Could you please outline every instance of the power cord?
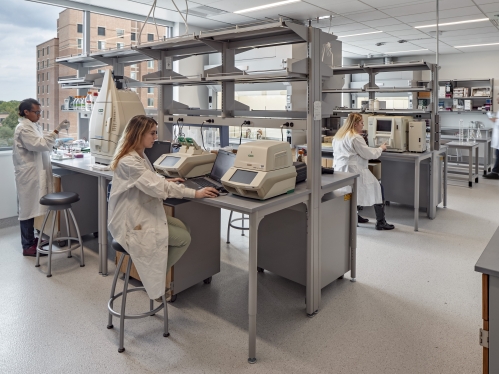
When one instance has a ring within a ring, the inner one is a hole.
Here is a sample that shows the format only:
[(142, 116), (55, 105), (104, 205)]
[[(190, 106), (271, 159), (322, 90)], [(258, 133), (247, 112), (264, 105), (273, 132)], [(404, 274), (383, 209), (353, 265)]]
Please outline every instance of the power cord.
[(142, 32), (152, 12), (156, 7), (157, 0), (154, 0), (152, 4), (151, 8), (143, 24), (138, 36), (138, 43), (136, 44), (140, 45), (141, 43), (141, 38)]
[(206, 151), (205, 145), (204, 142), (203, 130), (203, 126), (205, 122), (204, 120), (201, 125), (200, 132), (201, 130), (202, 145), (204, 150)]
[(249, 126), (251, 124), (250, 121), (244, 120), (242, 124), (240, 126), (240, 138), (239, 145), (241, 145), (242, 139), (242, 127), (245, 125)]
[(187, 35), (189, 32), (189, 27), (187, 22), (188, 12), (188, 4), (187, 0), (185, 0), (186, 6), (186, 16), (184, 17), (182, 13), (178, 7), (175, 2), (175, 0), (172, 0), (173, 5), (174, 5), (182, 19), (183, 19), (186, 29), (184, 35)]

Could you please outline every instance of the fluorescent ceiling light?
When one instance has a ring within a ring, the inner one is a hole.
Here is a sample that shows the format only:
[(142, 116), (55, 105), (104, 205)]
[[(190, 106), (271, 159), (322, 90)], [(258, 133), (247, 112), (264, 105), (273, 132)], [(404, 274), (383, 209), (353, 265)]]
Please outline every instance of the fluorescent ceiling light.
[(499, 43), (488, 43), (486, 44), (482, 44), (470, 45), (458, 46), (454, 46), (454, 48), (462, 48), (475, 47), (486, 46), (499, 45)]
[(334, 15), (326, 15), (328, 16), (324, 16), (318, 17), (319, 20), (323, 19), (327, 19), (334, 18)]
[(242, 10), (232, 12), (236, 14), (246, 13), (250, 12), (269, 8), (276, 7), (284, 5), (301, 1), (302, 0), (284, 0), (286, 1), (282, 1), (268, 4), (251, 8), (244, 9)]
[[(445, 23), (440, 23), (438, 26), (446, 26), (460, 24), (471, 23), (478, 22), (489, 21), (489, 18), (480, 18), (482, 19), (477, 19), (471, 20), (461, 21)], [(436, 27), (437, 25), (437, 24), (431, 24), (433, 25), (415, 26), (416, 30), (417, 29), (425, 28)]]
[(415, 50), (408, 50), (404, 51), (390, 52), (385, 52), (383, 53), (388, 54), (402, 53), (411, 52), (426, 51), (429, 49), (419, 49)]
[(375, 31), (373, 32), (362, 33), (356, 34), (346, 35), (338, 36), (338, 38), (343, 38), (357, 36), (372, 34), (382, 33), (384, 31)]

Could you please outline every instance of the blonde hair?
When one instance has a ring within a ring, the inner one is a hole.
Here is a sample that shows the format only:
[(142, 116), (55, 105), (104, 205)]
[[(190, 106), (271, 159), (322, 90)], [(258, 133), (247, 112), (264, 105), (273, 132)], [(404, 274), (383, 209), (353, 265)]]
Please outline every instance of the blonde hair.
[(333, 138), (338, 140), (343, 138), (348, 135), (350, 137), (356, 134), (355, 127), (355, 125), (363, 120), (363, 118), (361, 114), (357, 113), (350, 113), (347, 119), (344, 124), (338, 131), (334, 137)]
[(152, 126), (157, 126), (157, 122), (152, 118), (142, 115), (138, 115), (133, 117), (132, 117), (126, 126), (123, 134), (120, 139), (112, 161), (110, 165), (110, 170), (115, 170), (117, 167), (120, 160), (131, 151), (139, 147), (142, 142), (144, 135), (154, 127)]

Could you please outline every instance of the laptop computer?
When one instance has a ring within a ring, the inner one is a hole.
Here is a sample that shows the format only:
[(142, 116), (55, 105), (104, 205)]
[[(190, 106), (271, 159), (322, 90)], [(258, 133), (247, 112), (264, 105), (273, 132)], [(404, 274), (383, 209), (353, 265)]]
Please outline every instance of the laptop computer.
[(145, 148), (144, 152), (146, 156), (149, 160), (152, 165), (161, 155), (171, 153), (171, 142), (165, 141), (155, 141), (152, 148)]
[(206, 176), (192, 178), (185, 181), (184, 184), (186, 187), (198, 190), (207, 187), (212, 187), (216, 189), (219, 189), (223, 187), (221, 180), (223, 176), (233, 165), (235, 160), (236, 154), (223, 150), (219, 150), (210, 174)]

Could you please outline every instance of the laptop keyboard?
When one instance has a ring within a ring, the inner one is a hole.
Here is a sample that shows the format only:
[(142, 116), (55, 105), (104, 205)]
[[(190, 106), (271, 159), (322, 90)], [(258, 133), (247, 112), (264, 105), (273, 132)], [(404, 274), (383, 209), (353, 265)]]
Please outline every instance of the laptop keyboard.
[(203, 178), (202, 178), (195, 180), (195, 183), (199, 185), (204, 188), (207, 187), (219, 188), (220, 186), (209, 181)]

